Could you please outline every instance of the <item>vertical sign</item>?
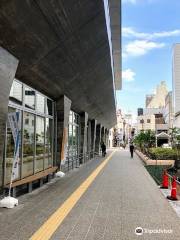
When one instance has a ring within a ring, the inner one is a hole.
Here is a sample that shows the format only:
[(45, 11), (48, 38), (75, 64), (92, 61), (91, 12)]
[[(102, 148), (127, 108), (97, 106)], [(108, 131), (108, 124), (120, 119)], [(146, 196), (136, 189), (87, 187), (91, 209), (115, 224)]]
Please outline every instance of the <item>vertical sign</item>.
[(21, 121), (21, 112), (13, 112), (8, 114), (8, 118), (9, 122), (13, 137), (14, 141), (14, 146), (15, 144), (14, 151), (14, 156), (12, 169), (11, 178), (11, 183), (12, 185), (12, 181), (19, 177), (19, 155), (20, 139)]

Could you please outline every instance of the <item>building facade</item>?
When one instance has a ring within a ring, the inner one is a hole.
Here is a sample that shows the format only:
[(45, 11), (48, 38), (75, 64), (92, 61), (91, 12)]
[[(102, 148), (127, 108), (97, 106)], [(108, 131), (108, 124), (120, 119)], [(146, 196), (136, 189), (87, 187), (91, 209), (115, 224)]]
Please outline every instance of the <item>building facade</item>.
[(170, 91), (167, 95), (165, 100), (165, 104), (164, 115), (165, 123), (169, 124), (168, 125), (168, 129), (174, 128), (173, 127), (174, 115), (173, 102), (172, 95), (172, 91)]
[(173, 95), (174, 113), (174, 127), (176, 127), (180, 128), (180, 93), (179, 95), (180, 89), (180, 70), (179, 72), (180, 66), (180, 44), (175, 44), (173, 50)]
[(137, 132), (150, 130), (155, 132), (157, 134), (163, 131), (168, 132), (169, 127), (172, 123), (170, 119), (172, 118), (172, 105), (171, 94), (170, 92), (168, 93), (167, 87), (165, 82), (163, 80), (156, 88), (156, 90), (154, 94), (146, 95), (146, 99), (145, 102), (146, 108), (142, 109), (138, 107), (137, 120)]
[(146, 98), (146, 108), (163, 108), (165, 105), (165, 99), (168, 93), (168, 92), (167, 88), (166, 83), (165, 81), (160, 81), (162, 82), (158, 85), (157, 85), (155, 93), (151, 95), (147, 95)]
[(87, 2), (81, 1), (57, 1), (53, 3), (49, 1), (43, 1), (36, 3), (32, 1), (22, 1), (20, 6), (18, 1), (3, 3), (0, 10), (0, 19), (2, 23), (0, 31), (2, 37), (0, 49), (0, 129), (1, 133), (0, 140), (0, 189), (4, 188), (9, 184), (14, 151), (14, 143), (8, 120), (8, 113), (20, 111), (21, 120), (19, 162), (19, 174), (16, 180), (19, 184), (30, 176), (38, 176), (39, 172), (43, 176), (52, 169), (67, 171), (82, 164), (100, 152), (100, 145), (103, 140), (107, 145), (109, 130), (116, 122), (115, 89), (121, 89), (120, 68), (120, 1), (104, 1), (96, 0)]
[(135, 131), (135, 130), (132, 124), (132, 114), (123, 114), (121, 110), (122, 109), (118, 109), (116, 113), (117, 117), (117, 124), (111, 129), (110, 130), (111, 134), (109, 137), (109, 145), (112, 147), (118, 147), (120, 146), (128, 143), (130, 138), (134, 135)]

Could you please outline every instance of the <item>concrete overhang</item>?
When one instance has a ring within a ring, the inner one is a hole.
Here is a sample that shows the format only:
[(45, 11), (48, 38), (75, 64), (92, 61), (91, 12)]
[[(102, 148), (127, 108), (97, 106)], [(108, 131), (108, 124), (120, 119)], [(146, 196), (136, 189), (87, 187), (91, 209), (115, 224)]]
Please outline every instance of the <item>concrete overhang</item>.
[(121, 13), (120, 8), (121, 10), (120, 2), (122, 1), (114, 0), (109, 0), (109, 8), (110, 20), (111, 36), (112, 46), (113, 64), (114, 78), (115, 84), (115, 88), (116, 90), (120, 90), (122, 87), (121, 68)]
[[(58, 100), (64, 94), (72, 100), (72, 109), (79, 113), (84, 111), (88, 112), (90, 118), (94, 118), (108, 128), (114, 125), (116, 120), (115, 91), (113, 81), (108, 37), (106, 25), (104, 5), (102, 0), (54, 0), (50, 1), (46, 0), (0, 0), (0, 45), (7, 50), (19, 60), (19, 66), (16, 74), (16, 78), (29, 85), (46, 94), (55, 100)], [(120, 86), (120, 75), (119, 71), (120, 61), (120, 25), (118, 13), (120, 17), (120, 0), (110, 0), (110, 14), (111, 20), (114, 72), (115, 87)]]

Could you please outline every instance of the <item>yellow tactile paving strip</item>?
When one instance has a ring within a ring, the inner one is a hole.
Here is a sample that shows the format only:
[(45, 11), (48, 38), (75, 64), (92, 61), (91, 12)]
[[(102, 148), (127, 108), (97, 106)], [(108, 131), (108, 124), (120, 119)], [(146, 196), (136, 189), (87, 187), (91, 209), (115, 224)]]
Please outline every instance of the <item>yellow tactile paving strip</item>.
[(114, 151), (101, 163), (85, 181), (79, 186), (63, 204), (57, 209), (41, 227), (34, 233), (30, 239), (31, 240), (46, 240), (50, 239), (53, 234), (61, 224), (66, 217), (73, 208), (78, 201), (95, 179), (100, 172), (105, 166), (111, 158), (115, 151)]

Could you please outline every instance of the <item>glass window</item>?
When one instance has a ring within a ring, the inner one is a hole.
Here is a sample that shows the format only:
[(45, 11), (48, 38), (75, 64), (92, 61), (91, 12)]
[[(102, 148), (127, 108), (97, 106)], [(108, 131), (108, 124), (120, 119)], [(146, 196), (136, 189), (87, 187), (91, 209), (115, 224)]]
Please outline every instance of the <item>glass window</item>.
[[(22, 147), (20, 148), (22, 159), (22, 164), (19, 166), (22, 166), (22, 178), (32, 175), (36, 172), (41, 171), (46, 168), (53, 166), (53, 134), (54, 128), (53, 120), (53, 114), (54, 102), (42, 94), (29, 87), (22, 83), (14, 79), (12, 86), (9, 97), (10, 101), (13, 101), (13, 107), (16, 103), (17, 107), (21, 104), (23, 109), (22, 113), (23, 119), (22, 123), (23, 129), (23, 138)], [(11, 172), (14, 153), (14, 144), (11, 131), (9, 126), (7, 125), (7, 140), (6, 150), (7, 148), (6, 157), (7, 155), (6, 164), (5, 180), (7, 184), (10, 180), (10, 176)], [(15, 111), (15, 108), (9, 108), (9, 111)], [(48, 118), (47, 114), (48, 115), (52, 116)]]
[(52, 139), (53, 131), (53, 120), (48, 118), (46, 118), (45, 135), (45, 168), (51, 167), (53, 164), (53, 153), (52, 155), (53, 151), (52, 147), (53, 145)]
[(25, 119), (25, 124), (28, 125), (29, 123), (29, 119)]
[(31, 89), (32, 88), (25, 87), (25, 107), (29, 108), (34, 110), (35, 108), (35, 90)]
[(69, 123), (72, 123), (73, 112), (71, 111), (70, 110), (69, 117)]
[(74, 123), (79, 124), (79, 115), (74, 113), (73, 120)]
[(11, 88), (10, 95), (10, 100), (18, 104), (22, 104), (22, 84), (14, 80)]
[(78, 127), (74, 125), (73, 128), (73, 155), (77, 156), (75, 155), (77, 155), (78, 141)]
[(76, 114), (74, 113), (72, 113), (72, 123), (75, 123), (76, 121)]
[(44, 132), (44, 118), (42, 117), (36, 116), (36, 159), (35, 166), (36, 172), (42, 171), (44, 167), (44, 137), (45, 139)]
[(35, 109), (39, 112), (44, 113), (45, 99), (46, 98), (42, 95), (38, 93), (37, 92), (36, 98), (36, 102), (37, 106), (35, 107), (38, 109)]
[[(6, 149), (6, 167), (5, 180), (5, 184), (8, 184), (10, 182), (11, 176), (12, 167), (13, 163), (14, 155), (14, 141), (11, 129), (9, 123), (9, 121), (7, 121), (7, 135), (6, 142), (7, 140)], [(15, 112), (16, 110), (17, 109), (11, 108), (9, 106), (9, 112)], [(19, 178), (20, 176), (20, 164), (19, 166)], [(20, 146), (20, 153), (21, 151), (21, 145)], [(21, 143), (21, 141), (19, 142)]]
[(46, 113), (49, 115), (53, 115), (53, 104), (51, 100), (47, 98), (46, 109)]
[[(23, 147), (23, 177), (25, 177), (33, 174), (34, 158), (34, 125), (31, 124), (34, 119), (35, 116), (33, 114), (26, 112), (24, 112), (24, 123), (26, 122), (29, 122), (29, 124), (24, 124), (24, 132)], [(27, 120), (28, 118), (28, 121)]]
[(72, 129), (73, 125), (71, 124), (69, 124), (68, 131), (68, 152), (70, 157), (72, 154), (73, 148), (72, 150), (73, 140), (73, 130)]

